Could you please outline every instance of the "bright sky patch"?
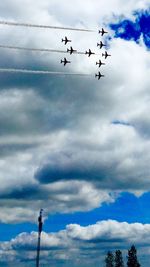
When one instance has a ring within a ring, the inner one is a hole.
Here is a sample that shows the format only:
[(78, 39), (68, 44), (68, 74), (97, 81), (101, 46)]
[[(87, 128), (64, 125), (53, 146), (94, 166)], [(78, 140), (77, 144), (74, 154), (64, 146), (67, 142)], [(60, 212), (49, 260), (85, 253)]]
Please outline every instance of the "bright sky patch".
[(111, 26), (111, 29), (115, 31), (115, 37), (117, 38), (121, 38), (127, 40), (134, 40), (138, 44), (142, 35), (144, 42), (148, 49), (149, 47), (150, 49), (150, 27), (149, 29), (150, 21), (150, 15), (148, 11), (144, 11), (146, 12), (136, 12), (134, 13), (135, 19), (136, 20), (132, 21), (128, 19), (123, 19), (117, 23), (115, 24), (112, 23), (110, 26)]

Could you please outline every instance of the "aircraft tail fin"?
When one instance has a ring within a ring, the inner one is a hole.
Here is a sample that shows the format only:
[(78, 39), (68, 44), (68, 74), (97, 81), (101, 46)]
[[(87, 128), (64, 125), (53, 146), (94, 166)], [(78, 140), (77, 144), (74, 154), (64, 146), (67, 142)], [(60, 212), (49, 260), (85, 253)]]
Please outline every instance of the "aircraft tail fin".
[(98, 42), (97, 44), (97, 48), (99, 46)]
[(60, 63), (63, 63), (63, 60), (61, 60)]

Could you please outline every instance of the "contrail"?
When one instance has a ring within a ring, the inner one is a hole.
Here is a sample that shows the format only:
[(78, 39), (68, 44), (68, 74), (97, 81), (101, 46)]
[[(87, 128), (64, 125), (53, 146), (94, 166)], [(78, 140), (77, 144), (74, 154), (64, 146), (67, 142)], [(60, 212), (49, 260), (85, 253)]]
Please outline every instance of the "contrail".
[(19, 50), (31, 51), (40, 52), (48, 52), (63, 53), (68, 53), (67, 51), (61, 50), (51, 49), (37, 48), (29, 48), (17, 46), (10, 46), (4, 45), (0, 45), (0, 48), (8, 49)]
[(85, 55), (85, 52), (77, 52), (77, 54), (81, 54)]
[[(76, 52), (75, 54), (87, 55), (86, 52)], [(101, 54), (94, 53), (94, 54), (91, 55), (93, 56), (101, 56)]]
[[(64, 50), (49, 49), (45, 48), (31, 48), (16, 46), (10, 46), (4, 45), (0, 45), (0, 48), (13, 50), (17, 50), (30, 51), (39, 52), (43, 52), (54, 53), (52, 52), (57, 53), (67, 53), (68, 55), (68, 52)], [(78, 54), (85, 55), (85, 52), (81, 52), (77, 51), (74, 53), (72, 54)], [(95, 55), (99, 55), (100, 57), (100, 54), (93, 54)]]
[(18, 73), (34, 74), (40, 74), (55, 75), (67, 75), (82, 76), (91, 76), (91, 74), (74, 73), (59, 72), (49, 71), (35, 70), (25, 69), (9, 68), (0, 68), (0, 72)]
[(44, 25), (33, 24), (25, 23), (12, 22), (6, 21), (0, 21), (1, 26), (2, 25), (15, 26), (25, 27), (40, 28), (49, 29), (64, 30), (76, 31), (89, 32), (95, 32), (94, 30), (86, 29), (77, 28), (63, 27), (56, 26)]
[[(29, 51), (33, 52), (31, 51), (38, 52), (43, 52), (54, 53), (52, 52), (57, 53), (67, 53), (68, 55), (68, 52), (64, 50), (49, 49), (45, 48), (31, 48), (16, 46), (10, 46), (4, 45), (0, 45), (0, 48), (14, 50), (18, 50)], [(72, 54), (78, 54), (85, 55), (85, 52), (81, 52), (77, 51), (74, 53)], [(93, 54), (95, 55), (99, 55), (100, 57), (100, 54)]]

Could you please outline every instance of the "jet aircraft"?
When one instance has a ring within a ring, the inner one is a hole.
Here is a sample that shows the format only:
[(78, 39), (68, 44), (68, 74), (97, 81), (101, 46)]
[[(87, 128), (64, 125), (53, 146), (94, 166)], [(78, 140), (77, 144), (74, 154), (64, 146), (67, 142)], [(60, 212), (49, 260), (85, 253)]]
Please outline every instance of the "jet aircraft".
[(71, 61), (68, 61), (65, 57), (63, 61), (62, 59), (60, 63), (63, 63), (64, 65), (64, 67), (67, 63), (71, 63)]
[(104, 75), (102, 75), (99, 71), (98, 74), (95, 74), (95, 78), (98, 77), (98, 81), (101, 77), (104, 77)]
[(89, 58), (92, 54), (94, 55), (96, 53), (92, 52), (91, 52), (90, 48), (89, 51), (87, 51), (84, 53), (88, 55)]
[(98, 67), (102, 67), (100, 66), (105, 65), (105, 63), (103, 63), (100, 59), (99, 62), (96, 62), (96, 65), (98, 65)]
[(105, 48), (106, 45), (102, 43), (104, 42), (100, 41), (100, 43), (97, 43), (97, 48), (99, 45), (100, 49), (104, 46)]
[(105, 57), (105, 60), (108, 56), (112, 56), (106, 52), (108, 51), (105, 51), (105, 53), (102, 53), (102, 57)]
[(101, 35), (102, 37), (105, 33), (109, 33), (106, 31), (102, 28), (103, 29), (99, 30), (99, 32)]
[(63, 38), (62, 41), (62, 43), (63, 41), (65, 45), (69, 42), (71, 42), (71, 40), (70, 40), (65, 36), (64, 40)]
[(71, 46), (70, 49), (66, 49), (68, 50), (66, 51), (70, 53), (70, 55), (78, 51), (76, 50), (74, 50)]

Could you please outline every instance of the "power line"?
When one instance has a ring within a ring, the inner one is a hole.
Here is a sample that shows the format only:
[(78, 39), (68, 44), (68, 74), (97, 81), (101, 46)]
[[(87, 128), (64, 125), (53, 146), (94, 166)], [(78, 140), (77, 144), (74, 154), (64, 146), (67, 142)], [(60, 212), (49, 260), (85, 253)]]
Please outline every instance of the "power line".
[(64, 27), (57, 26), (45, 25), (34, 24), (26, 23), (11, 22), (7, 21), (0, 21), (0, 25), (16, 26), (23, 27), (39, 28), (49, 29), (62, 30), (78, 31), (85, 32), (95, 32), (95, 30), (85, 29), (80, 28)]
[(46, 71), (42, 70), (37, 70), (25, 69), (9, 68), (0, 68), (0, 72), (17, 73), (33, 74), (40, 74), (55, 75), (67, 75), (82, 76), (91, 76), (91, 74), (85, 73), (74, 73), (58, 72), (50, 71), (44, 70)]

